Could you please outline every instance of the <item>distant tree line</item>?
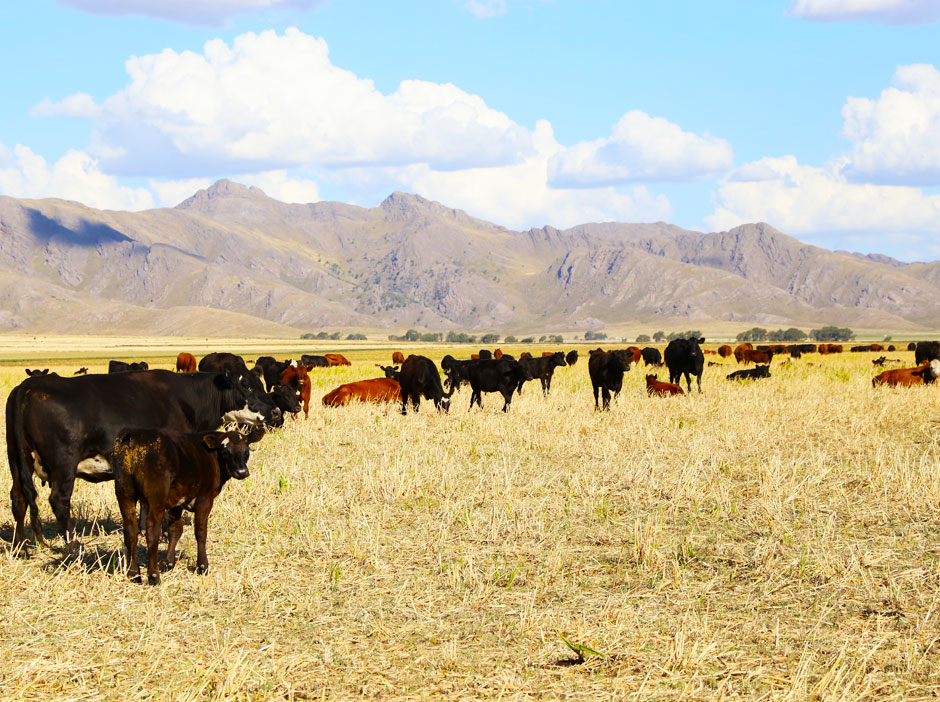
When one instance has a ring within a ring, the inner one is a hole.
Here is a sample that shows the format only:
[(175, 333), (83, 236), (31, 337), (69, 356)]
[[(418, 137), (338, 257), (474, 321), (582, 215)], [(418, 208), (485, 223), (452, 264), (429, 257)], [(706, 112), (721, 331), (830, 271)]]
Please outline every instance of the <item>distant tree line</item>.
[(803, 341), (809, 338), (821, 342), (848, 341), (854, 339), (855, 335), (851, 329), (832, 326), (828, 326), (812, 330), (808, 333), (794, 327), (784, 329), (768, 330), (757, 326), (738, 334), (735, 339), (740, 342), (768, 342), (772, 341), (785, 342), (796, 342)]
[[(303, 340), (338, 340), (342, 338), (342, 332), (330, 332), (322, 331), (320, 332), (310, 332), (302, 334), (300, 338)], [(366, 340), (367, 338), (365, 334), (361, 333), (349, 333), (345, 338), (348, 340)]]
[[(388, 340), (399, 342), (444, 342), (452, 344), (473, 344), (477, 343), (486, 344), (495, 344), (500, 342), (501, 335), (494, 333), (487, 333), (479, 335), (470, 334), (465, 332), (450, 331), (445, 334), (441, 332), (423, 332), (413, 329), (409, 329), (402, 335), (389, 335)], [(531, 336), (520, 339), (512, 335), (508, 335), (502, 340), (508, 344), (521, 343), (525, 344), (536, 343), (536, 338)], [(539, 343), (548, 343), (559, 344), (564, 342), (564, 337), (560, 335), (543, 335), (538, 339)], [(605, 333), (601, 336), (596, 338), (606, 338)], [(308, 338), (320, 338), (312, 336)]]

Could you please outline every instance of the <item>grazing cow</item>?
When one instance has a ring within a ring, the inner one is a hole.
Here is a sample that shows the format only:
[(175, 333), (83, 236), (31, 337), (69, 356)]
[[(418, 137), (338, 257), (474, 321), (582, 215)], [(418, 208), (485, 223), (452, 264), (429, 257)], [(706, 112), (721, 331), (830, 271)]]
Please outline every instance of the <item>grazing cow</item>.
[[(266, 393), (260, 374), (261, 369), (256, 367), (255, 371), (249, 371), (242, 357), (228, 352), (215, 352), (207, 355), (200, 360), (198, 366), (198, 371), (216, 373), (231, 372), (235, 377), (241, 377), (258, 403), (267, 400), (268, 409), (274, 409), (274, 402)], [(276, 421), (280, 415), (278, 411), (278, 417), (271, 418)]]
[(72, 374), (75, 375), (82, 375), (87, 374), (89, 368), (85, 367), (81, 367)]
[(109, 374), (113, 373), (135, 371), (149, 370), (149, 364), (144, 361), (127, 363), (122, 361), (114, 360), (109, 361), (108, 372)]
[(326, 356), (303, 354), (301, 357), (301, 364), (309, 368), (318, 367), (328, 367), (331, 365)]
[(873, 352), (880, 352), (885, 350), (885, 347), (881, 344), (877, 343), (873, 343), (869, 345), (869, 350)]
[(769, 365), (757, 365), (755, 368), (739, 370), (731, 373), (726, 376), (726, 380), (753, 380), (771, 377)]
[(723, 358), (730, 357), (733, 353), (733, 348), (729, 345), (721, 345), (717, 350), (718, 355)]
[(38, 369), (32, 369), (26, 368), (25, 372), (28, 377), (38, 377), (48, 375), (50, 371), (48, 368), (40, 370)]
[(611, 392), (618, 396), (622, 388), (623, 376), (631, 367), (627, 353), (623, 350), (605, 351), (600, 348), (590, 351), (588, 366), (595, 402), (595, 410), (600, 409), (598, 405), (598, 390), (601, 390), (603, 401), (603, 410), (609, 410)]
[(157, 427), (185, 432), (214, 430), (226, 421), (255, 424), (272, 421), (281, 416), (265, 393), (256, 393), (243, 376), (234, 372), (178, 374), (165, 370), (61, 377), (51, 375), (27, 379), (11, 391), (6, 404), (7, 451), (13, 486), (10, 493), (14, 520), (14, 547), (24, 543), (24, 518), (28, 506), (35, 538), (43, 540), (32, 473), (51, 485), (49, 501), (61, 531), (68, 542), (72, 540), (74, 527), (69, 513), (75, 478), (97, 483), (114, 477), (108, 462), (115, 437), (125, 427)]
[(850, 348), (850, 352), (856, 353), (859, 352), (867, 352), (871, 350), (869, 345), (857, 345)]
[(641, 350), (641, 354), (646, 366), (654, 365), (655, 366), (662, 366), (662, 355), (660, 351), (653, 347), (646, 347)]
[(468, 369), (471, 363), (480, 359), (459, 360), (448, 354), (441, 360), (441, 368), (444, 370), (450, 392), (452, 393), (459, 389), (463, 384), (469, 382)]
[(137, 503), (142, 502), (146, 507), (146, 535), (148, 555), (148, 584), (159, 585), (158, 549), (164, 514), (168, 513), (168, 544), (165, 561), (170, 569), (175, 566), (177, 544), (182, 533), (182, 510), (194, 511), (194, 528), (197, 545), (197, 573), (205, 574), (209, 567), (206, 551), (206, 541), (208, 520), (214, 501), (229, 478), (241, 480), (248, 477), (249, 444), (259, 441), (264, 433), (264, 428), (256, 428), (247, 437), (236, 431), (222, 432), (181, 433), (160, 429), (125, 429), (115, 438), (111, 462), (114, 470), (115, 490), (122, 517), (124, 540), (128, 561), (128, 577), (135, 582), (140, 582), (140, 571), (137, 559), (138, 528)]
[(701, 379), (704, 363), (704, 357), (700, 345), (705, 341), (704, 337), (697, 339), (693, 337), (688, 339), (675, 339), (667, 345), (664, 356), (665, 363), (669, 370), (671, 383), (681, 382), (681, 376), (685, 375), (688, 391), (691, 392), (691, 380), (690, 375), (694, 375), (697, 379), (698, 392), (701, 393)]
[(626, 350), (630, 364), (634, 365), (638, 364), (642, 357), (642, 350), (635, 346), (629, 346)]
[(197, 360), (192, 354), (185, 352), (179, 352), (176, 363), (176, 372), (197, 372)]
[(752, 362), (756, 364), (759, 363), (771, 364), (774, 353), (768, 349), (766, 350), (745, 350), (743, 353), (743, 363), (747, 365)]
[(337, 407), (346, 405), (352, 402), (397, 402), (401, 400), (401, 387), (399, 381), (389, 378), (374, 378), (341, 385), (323, 396), (322, 401), (323, 405), (331, 407)]
[(402, 403), (402, 415), (407, 414), (407, 404), (410, 399), (414, 411), (418, 412), (421, 396), (433, 401), (437, 410), (447, 412), (450, 405), (450, 398), (453, 393), (453, 387), (448, 393), (444, 393), (439, 372), (432, 360), (424, 356), (411, 354), (402, 365), (400, 372), (400, 383)]
[(352, 365), (350, 361), (346, 357), (341, 354), (335, 353), (328, 353), (324, 354), (330, 366), (337, 366), (341, 365), (346, 366)]
[(886, 349), (888, 352), (892, 352), (896, 351), (896, 347), (893, 345), (888, 345)]
[(916, 344), (915, 351), (915, 365), (921, 365), (929, 360), (940, 359), (940, 341), (921, 341)]
[(578, 360), (578, 350), (571, 350), (566, 354), (565, 359), (568, 366), (572, 366), (576, 364)]
[[(293, 390), (299, 403), (302, 403), (305, 419), (309, 417), (309, 407), (312, 383), (309, 377), (308, 371), (306, 367), (302, 365), (290, 365), (283, 370), (279, 379), (280, 386), (289, 388)], [(294, 411), (295, 414), (301, 410), (299, 408)]]
[[(508, 412), (513, 394), (522, 383), (526, 380), (532, 379), (527, 366), (523, 366), (519, 361), (507, 359), (481, 359), (471, 362), (467, 369), (467, 377), (472, 390), (469, 411), (475, 403), (482, 409), (482, 392), (499, 392), (504, 398), (503, 412)], [(542, 358), (529, 360), (528, 363), (536, 363), (549, 359)], [(563, 353), (558, 351), (557, 355), (564, 364)], [(549, 365), (550, 371), (555, 366)], [(550, 358), (554, 363), (555, 357)]]
[(787, 345), (786, 350), (792, 359), (798, 359), (802, 357), (803, 352), (799, 346), (800, 345)]
[(932, 384), (940, 374), (940, 360), (933, 359), (920, 366), (913, 368), (894, 369), (883, 371), (872, 379), (872, 386), (884, 385), (908, 387), (913, 385)]
[(675, 384), (658, 381), (657, 376), (653, 374), (647, 374), (645, 379), (647, 393), (650, 397), (654, 395), (663, 396), (682, 395), (684, 392), (679, 385)]
[(754, 350), (753, 345), (748, 342), (740, 344), (733, 350), (733, 354), (735, 358), (737, 363), (742, 363), (745, 356), (745, 352), (750, 350)]
[(392, 355), (392, 363), (398, 365), (402, 364), (404, 362), (405, 358), (402, 352), (398, 351), (394, 351)]
[(557, 367), (562, 367), (567, 365), (564, 352), (559, 351), (537, 358), (526, 359), (519, 361), (523, 368), (525, 377), (518, 382), (518, 391), (520, 395), (523, 385), (527, 380), (536, 378), (540, 379), (544, 397), (549, 394), (554, 370)]

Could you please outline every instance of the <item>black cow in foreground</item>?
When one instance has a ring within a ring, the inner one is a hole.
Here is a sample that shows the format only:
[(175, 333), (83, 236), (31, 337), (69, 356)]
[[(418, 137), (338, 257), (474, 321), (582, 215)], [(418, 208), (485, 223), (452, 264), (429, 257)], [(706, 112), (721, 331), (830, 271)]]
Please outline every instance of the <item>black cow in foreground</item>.
[(767, 378), (771, 377), (769, 365), (758, 365), (753, 368), (735, 371), (726, 376), (726, 380), (746, 380)]
[(641, 350), (642, 358), (646, 366), (654, 365), (655, 366), (662, 366), (662, 354), (657, 348), (651, 347), (646, 347)]
[(49, 368), (43, 369), (32, 369), (26, 368), (25, 371), (26, 375), (30, 377), (39, 377), (51, 374)]
[[(242, 378), (248, 389), (256, 398), (258, 402), (266, 403), (268, 411), (275, 409), (275, 401), (267, 394), (260, 375), (261, 369), (254, 371), (248, 369), (243, 357), (227, 352), (215, 352), (208, 354), (199, 361), (198, 372), (223, 373), (230, 373), (237, 377)], [(272, 419), (278, 419), (280, 414)]]
[(609, 410), (611, 392), (617, 397), (622, 389), (623, 377), (624, 373), (630, 370), (629, 352), (623, 350), (605, 351), (599, 348), (590, 352), (588, 367), (593, 389), (596, 410), (600, 409), (598, 405), (598, 391), (601, 390), (604, 410)]
[(940, 359), (940, 341), (921, 341), (916, 343), (915, 352), (915, 364), (919, 366), (932, 360), (936, 359)]
[(109, 360), (108, 373), (112, 373), (147, 370), (149, 369), (149, 365), (146, 361), (134, 362), (129, 363), (117, 360)]
[[(521, 362), (510, 359), (501, 358), (499, 359), (479, 359), (472, 361), (467, 368), (468, 380), (472, 390), (469, 409), (476, 403), (482, 410), (482, 392), (499, 392), (504, 398), (503, 412), (508, 412), (513, 394), (522, 383), (531, 378), (527, 369)], [(563, 358), (563, 353), (557, 352)], [(531, 359), (534, 361), (543, 359)]]
[(448, 412), (450, 404), (450, 398), (453, 393), (453, 388), (446, 394), (442, 386), (439, 372), (433, 361), (426, 357), (418, 355), (410, 355), (401, 366), (399, 381), (401, 387), (402, 407), (402, 414), (407, 414), (407, 405), (410, 398), (414, 412), (418, 411), (421, 397), (433, 401), (437, 410)]
[(691, 380), (690, 376), (694, 375), (697, 379), (698, 392), (701, 393), (701, 380), (704, 364), (704, 354), (699, 345), (705, 342), (704, 338), (693, 338), (684, 339), (675, 339), (668, 344), (665, 350), (664, 359), (670, 374), (670, 382), (677, 384), (681, 382), (681, 376), (685, 375), (688, 391), (691, 392)]
[(26, 379), (11, 391), (6, 403), (6, 430), (8, 458), (12, 478), (11, 499), (14, 522), (14, 548), (25, 541), (24, 517), (28, 506), (35, 539), (43, 541), (33, 474), (50, 484), (49, 502), (66, 541), (72, 541), (74, 527), (70, 514), (71, 498), (76, 477), (93, 483), (113, 479), (110, 458), (115, 437), (126, 427), (155, 427), (186, 432), (215, 430), (226, 420), (248, 425), (268, 422), (280, 416), (266, 395), (255, 393), (243, 376), (229, 371), (222, 373), (176, 373), (165, 370), (89, 375), (73, 377), (46, 376)]
[(136, 582), (140, 582), (140, 571), (137, 559), (138, 528), (137, 509), (138, 500), (146, 505), (146, 535), (148, 555), (148, 584), (159, 585), (158, 549), (165, 513), (167, 518), (168, 543), (166, 561), (168, 568), (173, 568), (176, 561), (176, 547), (182, 532), (182, 511), (194, 511), (194, 529), (197, 546), (197, 574), (208, 572), (206, 545), (208, 519), (215, 499), (229, 478), (243, 479), (248, 477), (249, 444), (259, 441), (264, 434), (264, 428), (256, 428), (247, 437), (236, 431), (224, 432), (180, 433), (157, 429), (127, 429), (115, 438), (111, 462), (115, 476), (115, 491), (122, 516), (124, 539), (128, 560), (128, 576)]
[(543, 396), (548, 396), (555, 367), (563, 367), (567, 365), (564, 352), (558, 351), (550, 355), (523, 359), (518, 362), (523, 368), (525, 377), (518, 382), (518, 391), (520, 395), (524, 384), (527, 380), (538, 378), (541, 382)]

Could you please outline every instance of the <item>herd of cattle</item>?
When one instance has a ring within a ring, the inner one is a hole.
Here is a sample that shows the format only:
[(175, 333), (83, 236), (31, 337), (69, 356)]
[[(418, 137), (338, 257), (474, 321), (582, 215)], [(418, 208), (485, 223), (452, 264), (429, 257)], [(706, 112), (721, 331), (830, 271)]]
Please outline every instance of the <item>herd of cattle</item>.
[[(351, 364), (339, 353), (281, 361), (269, 356), (259, 357), (250, 369), (242, 357), (229, 353), (210, 353), (198, 362), (190, 353), (180, 353), (175, 372), (149, 369), (146, 363), (110, 362), (108, 374), (89, 374), (83, 367), (72, 378), (35, 370), (9, 394), (6, 407), (7, 450), (12, 479), (11, 500), (14, 523), (13, 548), (25, 548), (25, 517), (28, 510), (35, 540), (44, 542), (33, 476), (50, 485), (49, 503), (67, 543), (75, 537), (70, 502), (76, 478), (94, 482), (113, 480), (122, 518), (130, 578), (140, 580), (136, 554), (139, 528), (146, 528), (149, 583), (160, 582), (157, 554), (161, 530), (168, 533), (167, 565), (173, 567), (185, 509), (194, 513), (198, 573), (208, 570), (205, 546), (208, 517), (215, 498), (229, 478), (242, 479), (248, 476), (249, 446), (261, 439), (267, 427), (279, 427), (287, 415), (308, 414), (311, 389), (310, 373), (314, 368)], [(501, 393), (506, 412), (527, 381), (538, 379), (544, 396), (550, 393), (554, 369), (577, 364), (578, 352), (547, 352), (537, 358), (525, 352), (517, 359), (496, 349), (461, 359), (446, 355), (440, 364), (445, 380), (432, 359), (394, 352), (391, 366), (381, 366), (385, 376), (343, 384), (323, 396), (323, 405), (336, 407), (356, 401), (401, 402), (401, 412), (419, 408), (421, 397), (433, 402), (438, 410), (448, 411), (453, 394), (465, 383), (471, 387), (470, 407), (481, 406), (483, 393)], [(684, 394), (679, 382), (684, 375), (688, 391), (695, 376), (699, 393), (705, 360), (702, 338), (673, 339), (662, 353), (654, 347), (589, 351), (588, 368), (596, 409), (609, 409), (610, 399), (622, 390), (624, 374), (641, 361), (654, 368), (666, 364), (670, 382), (660, 381), (654, 372), (646, 375), (647, 393), (660, 396)], [(767, 378), (774, 355), (798, 357), (808, 353), (842, 353), (842, 346), (830, 344), (756, 347), (744, 343), (736, 348), (721, 346), (713, 353), (755, 366), (727, 374), (729, 380)], [(908, 385), (931, 383), (940, 375), (940, 342), (913, 343), (916, 367), (885, 370), (873, 379), (873, 384)], [(850, 350), (895, 351), (872, 345)], [(234, 424), (238, 430), (224, 431), (218, 427)]]

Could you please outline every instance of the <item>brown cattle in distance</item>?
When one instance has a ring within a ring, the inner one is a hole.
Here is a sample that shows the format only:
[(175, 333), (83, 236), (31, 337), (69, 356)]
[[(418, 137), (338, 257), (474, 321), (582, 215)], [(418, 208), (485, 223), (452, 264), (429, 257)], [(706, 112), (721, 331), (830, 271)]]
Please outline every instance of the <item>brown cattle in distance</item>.
[(745, 350), (743, 356), (743, 362), (746, 366), (751, 363), (760, 364), (770, 364), (773, 356), (773, 352), (769, 350), (757, 351), (759, 350)]
[(176, 372), (196, 372), (197, 368), (197, 363), (196, 359), (192, 354), (185, 352), (180, 352), (177, 358), (176, 365)]
[(328, 362), (330, 366), (337, 366), (342, 365), (346, 366), (353, 364), (341, 354), (332, 354), (328, 353), (324, 355)]
[(401, 400), (401, 390), (399, 381), (389, 378), (374, 378), (341, 385), (323, 396), (322, 405), (333, 407), (343, 406), (355, 402), (397, 402)]
[(657, 395), (662, 396), (682, 395), (685, 394), (681, 387), (676, 384), (666, 382), (658, 381), (657, 376), (649, 373), (646, 377), (646, 389), (649, 396)]
[(493, 353), (493, 358), (498, 359), (502, 358), (503, 354), (501, 348), (497, 348)]
[(717, 350), (718, 355), (723, 358), (727, 358), (733, 354), (733, 348), (729, 345), (721, 345)]
[(404, 362), (405, 358), (402, 352), (398, 351), (394, 351), (392, 355), (392, 364), (399, 365)]
[(747, 342), (741, 344), (734, 348), (733, 353), (737, 363), (741, 363), (744, 362), (745, 351), (753, 350), (753, 345)]

